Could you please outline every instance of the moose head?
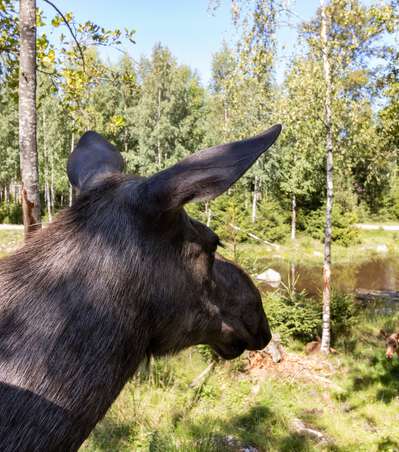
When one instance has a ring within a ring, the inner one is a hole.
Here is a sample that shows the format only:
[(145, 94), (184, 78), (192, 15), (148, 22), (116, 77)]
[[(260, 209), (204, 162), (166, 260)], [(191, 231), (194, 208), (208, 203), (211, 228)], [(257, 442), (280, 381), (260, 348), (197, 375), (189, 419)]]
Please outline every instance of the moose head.
[[(224, 192), (241, 177), (263, 152), (273, 144), (282, 128), (278, 125), (253, 138), (214, 147), (194, 154), (173, 166), (148, 178), (126, 177), (121, 174), (124, 166), (122, 157), (116, 148), (95, 132), (88, 132), (82, 137), (68, 162), (68, 177), (81, 196), (75, 209), (85, 206), (86, 213), (92, 210), (87, 226), (99, 231), (105, 229), (102, 233), (116, 235), (126, 246), (125, 252), (133, 258), (131, 263), (132, 285), (137, 284), (136, 298), (145, 297), (148, 309), (154, 313), (148, 352), (157, 355), (174, 352), (190, 345), (202, 343), (208, 344), (225, 359), (235, 358), (246, 349), (262, 349), (270, 339), (270, 333), (258, 290), (243, 270), (217, 253), (217, 248), (220, 243), (218, 236), (203, 224), (189, 217), (184, 209), (186, 203), (213, 199)], [(109, 221), (110, 215), (117, 218)]]
[(124, 162), (116, 148), (95, 132), (86, 132), (68, 160), (68, 177), (79, 194), (73, 205), (61, 212), (48, 227), (36, 233), (15, 254), (0, 260), (0, 430), (0, 451), (77, 450), (146, 356), (173, 353), (195, 344), (208, 344), (225, 359), (232, 359), (247, 349), (262, 349), (269, 341), (271, 336), (259, 293), (249, 277), (241, 268), (217, 254), (219, 237), (206, 226), (188, 216), (183, 207), (187, 202), (213, 199), (227, 190), (278, 137), (282, 126), (275, 126), (264, 133), (250, 139), (211, 148), (190, 156), (179, 163), (148, 178), (128, 176), (122, 173)]
[(395, 333), (391, 334), (388, 333), (383, 330), (380, 330), (380, 335), (384, 338), (386, 346), (386, 358), (390, 360), (392, 359), (395, 352), (397, 353), (397, 354), (399, 358), (399, 333)]

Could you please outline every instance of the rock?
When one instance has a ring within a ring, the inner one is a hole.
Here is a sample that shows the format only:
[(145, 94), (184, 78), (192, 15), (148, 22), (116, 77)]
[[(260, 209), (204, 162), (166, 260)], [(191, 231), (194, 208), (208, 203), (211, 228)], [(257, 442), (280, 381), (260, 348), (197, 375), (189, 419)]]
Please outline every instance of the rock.
[(313, 428), (306, 426), (304, 422), (300, 419), (298, 418), (294, 418), (291, 424), (291, 427), (294, 432), (302, 436), (308, 437), (314, 440), (318, 441), (319, 444), (325, 444), (329, 443), (329, 441), (325, 435), (321, 432)]
[(274, 288), (278, 288), (281, 283), (281, 277), (280, 273), (271, 268), (268, 269), (262, 273), (256, 276), (256, 279), (262, 281), (266, 282), (269, 285)]
[(379, 253), (387, 253), (389, 251), (387, 245), (385, 244), (378, 244), (376, 248), (376, 251)]
[(282, 348), (280, 336), (277, 334), (273, 334), (271, 340), (268, 345), (263, 350), (271, 356), (274, 363), (278, 363), (282, 360), (283, 354), (283, 348)]
[(258, 449), (250, 445), (246, 445), (242, 444), (242, 442), (233, 436), (229, 435), (225, 437), (219, 442), (223, 443), (218, 445), (222, 445), (227, 449), (225, 450), (230, 450), (240, 452), (258, 452)]

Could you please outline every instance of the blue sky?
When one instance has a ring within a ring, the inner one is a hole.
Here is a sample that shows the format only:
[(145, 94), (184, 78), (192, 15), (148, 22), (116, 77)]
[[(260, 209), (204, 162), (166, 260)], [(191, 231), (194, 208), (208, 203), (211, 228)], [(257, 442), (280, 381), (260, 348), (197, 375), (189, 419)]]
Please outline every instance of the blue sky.
[[(63, 0), (59, 0), (55, 2), (63, 12), (72, 11), (79, 22), (89, 20), (107, 28), (127, 28), (136, 30), (136, 45), (129, 45), (126, 49), (134, 58), (138, 58), (142, 55), (149, 55), (155, 43), (160, 42), (168, 47), (181, 63), (187, 64), (192, 68), (197, 70), (204, 84), (210, 79), (212, 55), (220, 49), (223, 40), (232, 42), (234, 38), (234, 30), (231, 24), (230, 7), (231, 0), (222, 0), (219, 8), (214, 13), (208, 9), (208, 0)], [(297, 40), (295, 29), (283, 25), (278, 32), (278, 40), (280, 44), (277, 68), (277, 78), (281, 79), (289, 56), (294, 53)], [(299, 17), (307, 19), (313, 16), (319, 4), (319, 0), (297, 0), (291, 7)], [(103, 54), (113, 60), (119, 57), (120, 53), (115, 50), (102, 50)], [(53, 10), (41, 0), (37, 0), (38, 5), (52, 18)]]

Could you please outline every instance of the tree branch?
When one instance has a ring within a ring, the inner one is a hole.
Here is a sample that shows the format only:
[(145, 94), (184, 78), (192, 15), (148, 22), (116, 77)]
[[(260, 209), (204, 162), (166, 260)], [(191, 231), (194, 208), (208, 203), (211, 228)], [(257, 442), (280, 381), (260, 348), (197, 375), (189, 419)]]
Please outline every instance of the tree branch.
[(73, 31), (71, 26), (63, 14), (56, 5), (49, 0), (42, 0), (46, 3), (53, 7), (63, 20), (65, 24), (69, 30), (77, 46), (81, 56), (82, 62), (83, 72), (87, 72), (85, 70), (85, 60), (83, 51), (78, 41), (74, 32)]

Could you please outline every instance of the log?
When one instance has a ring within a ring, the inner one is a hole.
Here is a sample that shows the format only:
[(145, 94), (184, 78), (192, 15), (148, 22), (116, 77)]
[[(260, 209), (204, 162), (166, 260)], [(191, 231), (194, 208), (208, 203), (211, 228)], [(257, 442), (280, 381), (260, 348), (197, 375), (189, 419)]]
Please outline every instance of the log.
[(284, 352), (281, 342), (280, 336), (277, 334), (273, 334), (272, 337), (271, 341), (269, 343), (263, 350), (264, 351), (271, 356), (274, 363), (278, 363), (282, 360)]
[(298, 418), (294, 418), (291, 423), (292, 430), (299, 435), (303, 436), (308, 437), (319, 442), (319, 444), (324, 444), (329, 443), (329, 441), (325, 434), (313, 428), (306, 426), (302, 420)]
[[(269, 242), (261, 238), (250, 232), (246, 232), (247, 235), (252, 238), (264, 244), (273, 248), (278, 249), (280, 248), (280, 245)], [(242, 231), (243, 230), (239, 227), (231, 223), (228, 225), (235, 230), (240, 231)]]
[(215, 364), (214, 362), (213, 362), (209, 364), (206, 369), (201, 372), (191, 383), (189, 386), (189, 387), (194, 389), (195, 388), (199, 387), (204, 383)]
[(370, 302), (378, 300), (397, 302), (399, 302), (399, 291), (381, 290), (374, 290), (356, 289), (355, 295), (358, 300), (365, 302)]

